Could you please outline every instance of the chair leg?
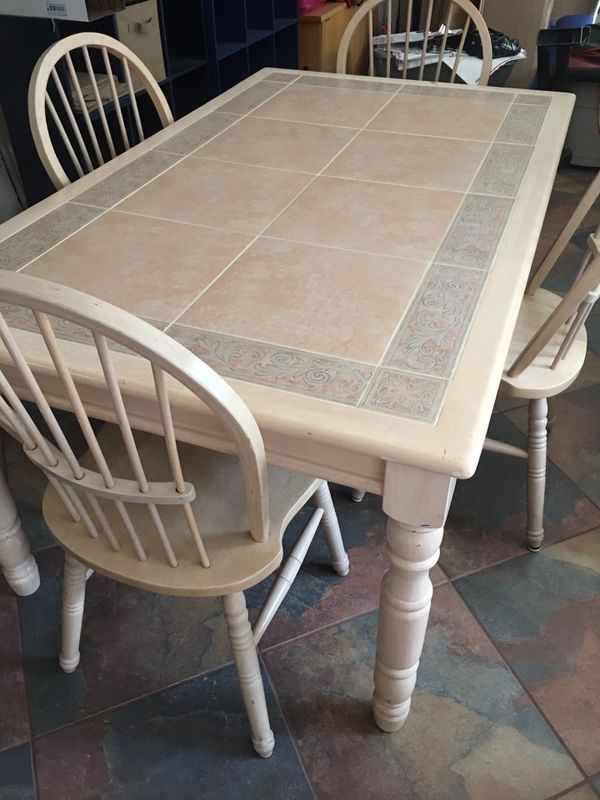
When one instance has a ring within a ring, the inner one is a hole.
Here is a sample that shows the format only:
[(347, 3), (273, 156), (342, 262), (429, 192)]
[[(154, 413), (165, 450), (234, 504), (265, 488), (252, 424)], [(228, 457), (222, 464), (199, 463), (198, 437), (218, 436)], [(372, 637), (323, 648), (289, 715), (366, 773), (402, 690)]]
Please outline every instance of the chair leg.
[(352, 500), (357, 503), (362, 501), (364, 499), (366, 492), (361, 490), (356, 489), (352, 489)]
[(546, 398), (541, 398), (529, 401), (528, 456), (528, 501), (527, 524), (527, 544), (529, 549), (534, 552), (539, 551), (543, 540), (544, 532), (543, 524), (547, 454), (547, 424), (548, 404)]
[(62, 641), (59, 662), (64, 672), (71, 673), (77, 668), (80, 660), (80, 654), (79, 649), (84, 606), (86, 582), (88, 569), (69, 554), (65, 554), (62, 613)]
[(547, 402), (548, 402), (548, 410), (547, 433), (549, 434), (551, 433), (556, 423), (556, 414), (555, 409), (554, 398), (549, 398)]
[(328, 484), (326, 481), (322, 481), (314, 496), (314, 501), (317, 507), (323, 509), (323, 516), (321, 522), (326, 543), (330, 553), (334, 569), (341, 576), (346, 576), (349, 572), (349, 559), (344, 547), (343, 540)]
[(255, 750), (263, 758), (271, 757), (274, 746), (274, 736), (270, 727), (262, 678), (251, 626), (249, 622), (245, 598), (243, 592), (238, 592), (222, 598), (231, 646), (246, 710), (252, 733), (252, 742)]

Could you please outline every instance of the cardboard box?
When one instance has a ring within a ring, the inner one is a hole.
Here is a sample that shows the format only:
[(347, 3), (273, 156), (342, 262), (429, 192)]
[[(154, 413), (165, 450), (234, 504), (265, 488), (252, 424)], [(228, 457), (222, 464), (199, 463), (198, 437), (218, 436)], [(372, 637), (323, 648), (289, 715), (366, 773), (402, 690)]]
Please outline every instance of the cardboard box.
[(0, 0), (0, 15), (10, 15), (49, 18), (54, 18), (64, 20), (89, 21), (112, 14), (125, 8), (125, 0)]

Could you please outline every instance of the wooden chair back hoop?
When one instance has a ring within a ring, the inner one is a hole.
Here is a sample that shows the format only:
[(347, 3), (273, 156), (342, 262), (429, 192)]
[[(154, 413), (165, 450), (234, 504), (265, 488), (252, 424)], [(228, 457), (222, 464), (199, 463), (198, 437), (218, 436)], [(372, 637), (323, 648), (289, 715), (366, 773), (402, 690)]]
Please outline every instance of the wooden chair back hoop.
[[(589, 294), (594, 292), (600, 282), (600, 240), (593, 234), (588, 241), (594, 253), (592, 261), (586, 270), (576, 282), (522, 351), (517, 357), (508, 371), (509, 377), (517, 377), (526, 370), (560, 330), (563, 325), (569, 321), (585, 301)], [(564, 336), (569, 336), (569, 330), (566, 330)]]
[[(101, 146), (81, 89), (72, 58), (73, 51), (81, 50), (85, 69), (89, 78), (102, 130), (112, 159), (118, 154), (107, 117), (90, 57), (90, 49), (100, 50), (105, 68), (124, 149), (130, 149), (130, 143), (108, 54), (120, 59), (139, 139), (145, 139), (132, 77), (132, 71), (152, 100), (161, 123), (165, 127), (173, 123), (174, 119), (166, 99), (156, 80), (139, 57), (116, 39), (102, 34), (89, 32), (76, 34), (58, 41), (48, 48), (39, 59), (30, 80), (28, 98), (30, 126), (38, 154), (55, 187), (59, 189), (69, 184), (70, 180), (57, 155), (51, 138), (48, 115), (53, 121), (78, 177), (94, 169), (92, 156), (84, 140), (70, 102), (56, 67), (62, 59), (80, 107), (78, 111), (81, 115), (98, 166), (104, 163)], [(50, 79), (56, 89), (71, 135), (67, 131), (48, 91)], [(75, 150), (74, 143), (79, 148), (79, 155)]]
[[(479, 85), (484, 86), (488, 84), (492, 66), (492, 46), (489, 31), (481, 12), (470, 0), (450, 0), (445, 25), (446, 29), (442, 39), (434, 82), (439, 81), (448, 38), (448, 28), (452, 6), (459, 6), (465, 13), (467, 18), (464, 26), (451, 75), (450, 82), (455, 83), (458, 65), (463, 52), (470, 25), (473, 24), (479, 33), (482, 46), (482, 66)], [(374, 76), (374, 62), (372, 41), (373, 37), (373, 11), (379, 6), (386, 2), (387, 33), (386, 54), (386, 77), (390, 77), (391, 65), (392, 0), (364, 0), (355, 13), (342, 36), (338, 51), (336, 69), (337, 74), (346, 74), (349, 49), (352, 37), (368, 15), (369, 23), (369, 75)], [(434, 2), (436, 0), (426, 0), (427, 6), (422, 55), (420, 59), (418, 79), (423, 81)], [(413, 19), (413, 0), (408, 0), (405, 27), (406, 33), (402, 77), (406, 80), (408, 67), (408, 55), (410, 47), (410, 35)]]
[(583, 223), (585, 218), (600, 195), (600, 169), (587, 189), (569, 220), (551, 247), (538, 268), (530, 279), (526, 289), (526, 294), (533, 295), (542, 284), (553, 268), (572, 238)]
[[(46, 315), (70, 321), (92, 331), (97, 350), (135, 480), (128, 483), (112, 477), (89, 424), (82, 427), (99, 472), (83, 471), (72, 452), (52, 412), (4, 319), (0, 314), (0, 335), (30, 394), (36, 402), (59, 447), (60, 453), (38, 431), (4, 374), (0, 370), (0, 391), (6, 398), (6, 404), (0, 404), (0, 418), (5, 418), (13, 430), (20, 424), (28, 438), (20, 437), (26, 447), (39, 446), (44, 469), (62, 481), (79, 515), (82, 510), (73, 499), (77, 487), (88, 491), (89, 496), (145, 503), (164, 546), (169, 561), (175, 567), (176, 562), (156, 506), (167, 504), (181, 504), (203, 564), (208, 567), (208, 561), (190, 505), (195, 496), (193, 488), (184, 481), (178, 454), (166, 380), (169, 375), (196, 395), (218, 418), (231, 436), (240, 461), (244, 479), (249, 532), (256, 541), (265, 541), (269, 533), (269, 507), (266, 457), (262, 437), (254, 418), (246, 405), (223, 378), (183, 346), (149, 324), (118, 308), (78, 291), (34, 277), (3, 271), (0, 275), (0, 301), (30, 309), (41, 323), (40, 329), (77, 419), (87, 416), (67, 367), (59, 354), (54, 333)], [(170, 486), (171, 498), (162, 486), (147, 481), (133, 437), (107, 341), (111, 339), (137, 353), (151, 363), (173, 482)], [(139, 556), (143, 549), (138, 540), (136, 548)], [(87, 475), (90, 484), (81, 481)], [(5, 405), (14, 410), (7, 413)]]

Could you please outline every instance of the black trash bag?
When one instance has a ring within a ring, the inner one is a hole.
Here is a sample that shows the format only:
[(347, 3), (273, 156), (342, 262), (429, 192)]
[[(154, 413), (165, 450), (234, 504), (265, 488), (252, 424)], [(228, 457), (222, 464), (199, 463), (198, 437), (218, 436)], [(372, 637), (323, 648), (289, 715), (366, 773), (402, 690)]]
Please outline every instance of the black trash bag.
[[(503, 33), (489, 28), (492, 45), (492, 54), (493, 58), (506, 58), (518, 55), (521, 51), (521, 46), (518, 40), (509, 37)], [(481, 38), (477, 29), (473, 29), (467, 36), (464, 47), (464, 51), (468, 54), (479, 58), (483, 57)]]

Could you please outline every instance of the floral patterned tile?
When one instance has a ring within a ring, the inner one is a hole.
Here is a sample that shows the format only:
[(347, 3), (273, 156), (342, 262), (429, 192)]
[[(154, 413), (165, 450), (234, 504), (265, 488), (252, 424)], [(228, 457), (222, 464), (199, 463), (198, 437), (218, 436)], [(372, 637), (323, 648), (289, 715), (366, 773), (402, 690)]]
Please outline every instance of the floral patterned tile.
[(482, 196), (473, 194), (466, 197), (455, 218), (435, 257), (436, 262), (443, 264), (487, 271), (491, 265), (512, 208), (513, 201), (507, 198)]
[(165, 151), (183, 156), (191, 153), (239, 120), (239, 114), (223, 113), (217, 111), (207, 115), (157, 146), (154, 151)]
[(356, 80), (349, 77), (337, 77), (306, 75), (299, 78), (298, 83), (302, 85), (306, 84), (310, 85), (319, 86), (335, 87), (349, 89), (360, 89), (368, 91), (378, 91), (380, 92), (395, 93), (403, 88), (393, 81), (375, 80)]
[(32, 769), (30, 744), (24, 744), (18, 747), (0, 752), (0, 799), (5, 800), (36, 800), (36, 794), (34, 786), (34, 779)]
[(538, 95), (531, 92), (522, 92), (516, 95), (515, 104), (518, 105), (531, 105), (549, 107), (551, 101), (551, 97)]
[(536, 142), (547, 113), (547, 107), (540, 105), (527, 105), (515, 104), (510, 110), (496, 137), (496, 141), (510, 143), (532, 145)]
[(281, 91), (284, 87), (278, 83), (273, 81), (261, 81), (241, 93), (231, 100), (219, 107), (219, 112), (226, 112), (231, 114), (244, 115), (255, 109), (267, 100)]
[(261, 759), (252, 749), (248, 724), (235, 671), (230, 668), (184, 683), (35, 740), (34, 746), (38, 786), (38, 800), (153, 800), (174, 798), (181, 800), (237, 800), (241, 798), (281, 798), (287, 800), (313, 800), (313, 794), (270, 686), (265, 680), (270, 723), (275, 736), (275, 751), (269, 760)]
[(456, 586), (515, 673), (589, 776), (600, 770), (600, 671), (598, 667), (600, 656), (600, 529), (552, 546), (536, 555), (518, 559), (458, 581)]
[(532, 147), (527, 146), (496, 143), (491, 148), (470, 190), (475, 193), (498, 195), (510, 197), (515, 197), (518, 192), (521, 182), (529, 163), (533, 151)]
[(168, 333), (224, 376), (248, 381), (351, 405), (356, 405), (373, 373), (373, 367), (353, 361), (332, 358), (246, 339), (236, 338), (223, 334), (201, 330), (175, 323), (168, 329)]
[(273, 81), (283, 83), (290, 83), (295, 82), (298, 78), (298, 74), (290, 74), (283, 72), (272, 72), (264, 78), (264, 80)]
[[(4, 580), (0, 578), (0, 704), (2, 710), (0, 717), (0, 751), (29, 740), (29, 727), (28, 712), (22, 663), (19, 626), (16, 598)], [(0, 787), (0, 797), (4, 796)]]
[(0, 269), (17, 270), (91, 221), (102, 212), (98, 209), (75, 203), (67, 203), (59, 208), (0, 243)]
[(361, 406), (371, 410), (408, 418), (415, 419), (425, 422), (434, 423), (438, 415), (447, 386), (446, 381), (399, 371), (388, 368), (382, 368), (377, 370), (365, 397), (361, 402)]
[(110, 208), (166, 170), (179, 159), (170, 153), (162, 153), (151, 151), (143, 155), (76, 197), (75, 202), (103, 208)]
[[(527, 466), (524, 460), (484, 451), (474, 477), (466, 481), (458, 481), (445, 530), (439, 563), (452, 579), (528, 552), (525, 543), (527, 491)], [(600, 525), (600, 511), (554, 464), (548, 463), (544, 525), (545, 529), (544, 547)], [(493, 414), (488, 436), (522, 448), (526, 440), (502, 414)]]
[(451, 375), (460, 351), (485, 281), (485, 273), (463, 268), (449, 267), (434, 264), (430, 270), (429, 276), (414, 301), (384, 359), (386, 365), (398, 369), (446, 379)]
[(449, 583), (434, 590), (433, 606), (410, 715), (404, 728), (395, 734), (383, 734), (375, 728), (370, 714), (376, 629), (376, 614), (364, 615), (271, 650), (265, 655), (266, 665), (318, 800), (371, 797), (381, 800), (395, 800), (400, 797), (416, 800), (542, 800), (579, 782), (583, 776), (504, 663)]

